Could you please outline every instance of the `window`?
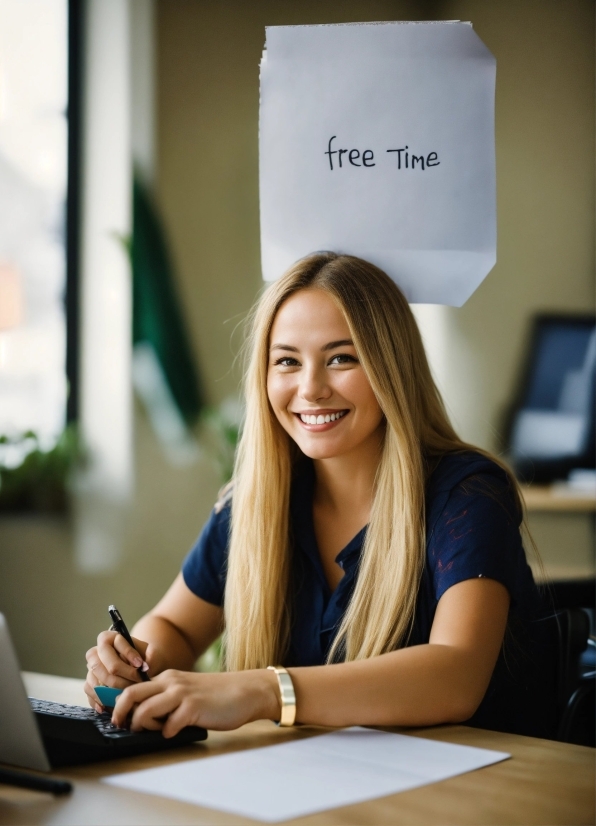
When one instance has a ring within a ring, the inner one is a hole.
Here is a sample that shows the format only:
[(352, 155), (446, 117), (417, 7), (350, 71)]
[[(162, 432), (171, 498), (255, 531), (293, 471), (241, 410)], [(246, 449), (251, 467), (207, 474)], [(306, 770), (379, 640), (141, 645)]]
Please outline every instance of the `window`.
[[(67, 98), (68, 94), (68, 0), (0, 0), (0, 435), (17, 436), (29, 430), (35, 431), (43, 448), (52, 447), (65, 426), (67, 401), (65, 288), (66, 284), (65, 228), (68, 156)], [(6, 464), (19, 464), (22, 458), (13, 446), (13, 455), (0, 457)]]

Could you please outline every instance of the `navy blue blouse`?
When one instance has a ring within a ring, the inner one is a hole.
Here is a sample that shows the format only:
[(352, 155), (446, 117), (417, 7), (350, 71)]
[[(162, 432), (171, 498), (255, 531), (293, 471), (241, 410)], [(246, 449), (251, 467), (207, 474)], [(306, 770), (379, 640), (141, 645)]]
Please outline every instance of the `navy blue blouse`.
[[(548, 644), (541, 632), (541, 600), (525, 557), (519, 530), (520, 518), (508, 477), (498, 465), (477, 453), (445, 454), (430, 476), (426, 490), (426, 560), (420, 584), (414, 622), (408, 646), (428, 643), (438, 601), (448, 588), (470, 578), (487, 577), (501, 582), (510, 593), (511, 603), (506, 637), (485, 698), (469, 723), (480, 727), (545, 737), (552, 736), (554, 723), (554, 690), (549, 690), (553, 677), (549, 663)], [(291, 573), (292, 616), (289, 649), (283, 663), (288, 666), (306, 666), (323, 664), (354, 589), (366, 530), (362, 529), (335, 558), (345, 574), (332, 593), (326, 581), (318, 549), (313, 520), (314, 468), (310, 460), (304, 460), (299, 467), (291, 489), (290, 518), (293, 555)], [(209, 603), (223, 606), (230, 521), (230, 503), (218, 512), (213, 511), (198, 540), (183, 563), (183, 578), (191, 591)]]

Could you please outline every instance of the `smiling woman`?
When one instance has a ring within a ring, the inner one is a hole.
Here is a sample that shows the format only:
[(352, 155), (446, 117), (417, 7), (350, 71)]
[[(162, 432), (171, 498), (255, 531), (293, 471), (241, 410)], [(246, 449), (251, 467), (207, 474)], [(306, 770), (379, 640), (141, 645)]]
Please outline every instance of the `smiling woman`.
[[(135, 645), (149, 666), (151, 682), (138, 684), (138, 653), (113, 631), (103, 632), (87, 656), (89, 671), (86, 689), (92, 704), (98, 705), (94, 689), (100, 683), (123, 688), (113, 720), (123, 726), (130, 712), (132, 727), (161, 728), (168, 737), (188, 723), (223, 730), (259, 718), (324, 725), (426, 725), (467, 720), (483, 727), (546, 736), (552, 733), (554, 692), (549, 693), (549, 653), (538, 620), (542, 609), (520, 539), (521, 507), (516, 482), (497, 460), (461, 441), (451, 427), (431, 376), (416, 323), (404, 296), (384, 273), (361, 259), (327, 253), (303, 258), (265, 292), (253, 315), (245, 384), (247, 412), (231, 487), (218, 503), (179, 576), (159, 604), (134, 628)], [(197, 674), (190, 671), (195, 660), (225, 627), (226, 674)], [(290, 671), (270, 669), (282, 662)]]
[(369, 521), (372, 493), (384, 432), (382, 411), (358, 356), (345, 315), (336, 301), (323, 289), (305, 289), (293, 294), (279, 309), (272, 326), (267, 392), (275, 417), (304, 455), (318, 461), (320, 480), (313, 505), (313, 514), (321, 559), (326, 578), (331, 588), (336, 586), (343, 573), (334, 559), (350, 538), (358, 533)]

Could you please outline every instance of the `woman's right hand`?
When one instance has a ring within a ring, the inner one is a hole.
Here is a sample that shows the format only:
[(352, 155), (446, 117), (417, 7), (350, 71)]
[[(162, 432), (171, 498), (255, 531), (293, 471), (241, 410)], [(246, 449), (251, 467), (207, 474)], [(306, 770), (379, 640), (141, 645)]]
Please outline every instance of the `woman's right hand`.
[(100, 713), (104, 710), (95, 693), (95, 687), (101, 685), (117, 688), (125, 688), (135, 683), (141, 682), (141, 678), (137, 669), (141, 668), (146, 671), (154, 671), (147, 662), (148, 656), (151, 662), (151, 653), (149, 644), (133, 637), (133, 641), (137, 650), (131, 647), (124, 637), (114, 631), (102, 631), (98, 636), (97, 645), (89, 649), (86, 654), (88, 671), (84, 689), (88, 697), (90, 705)]

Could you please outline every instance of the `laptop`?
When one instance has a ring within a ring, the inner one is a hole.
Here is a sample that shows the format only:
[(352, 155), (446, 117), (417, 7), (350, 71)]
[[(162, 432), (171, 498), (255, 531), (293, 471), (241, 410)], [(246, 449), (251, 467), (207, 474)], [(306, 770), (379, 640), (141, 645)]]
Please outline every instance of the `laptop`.
[(173, 748), (206, 739), (208, 731), (199, 727), (187, 727), (170, 739), (164, 738), (159, 731), (132, 732), (126, 729), (119, 729), (111, 724), (111, 714), (99, 713), (89, 707), (72, 705), (28, 698), (5, 617), (0, 612), (0, 763), (44, 771), (57, 767), (126, 757)]

